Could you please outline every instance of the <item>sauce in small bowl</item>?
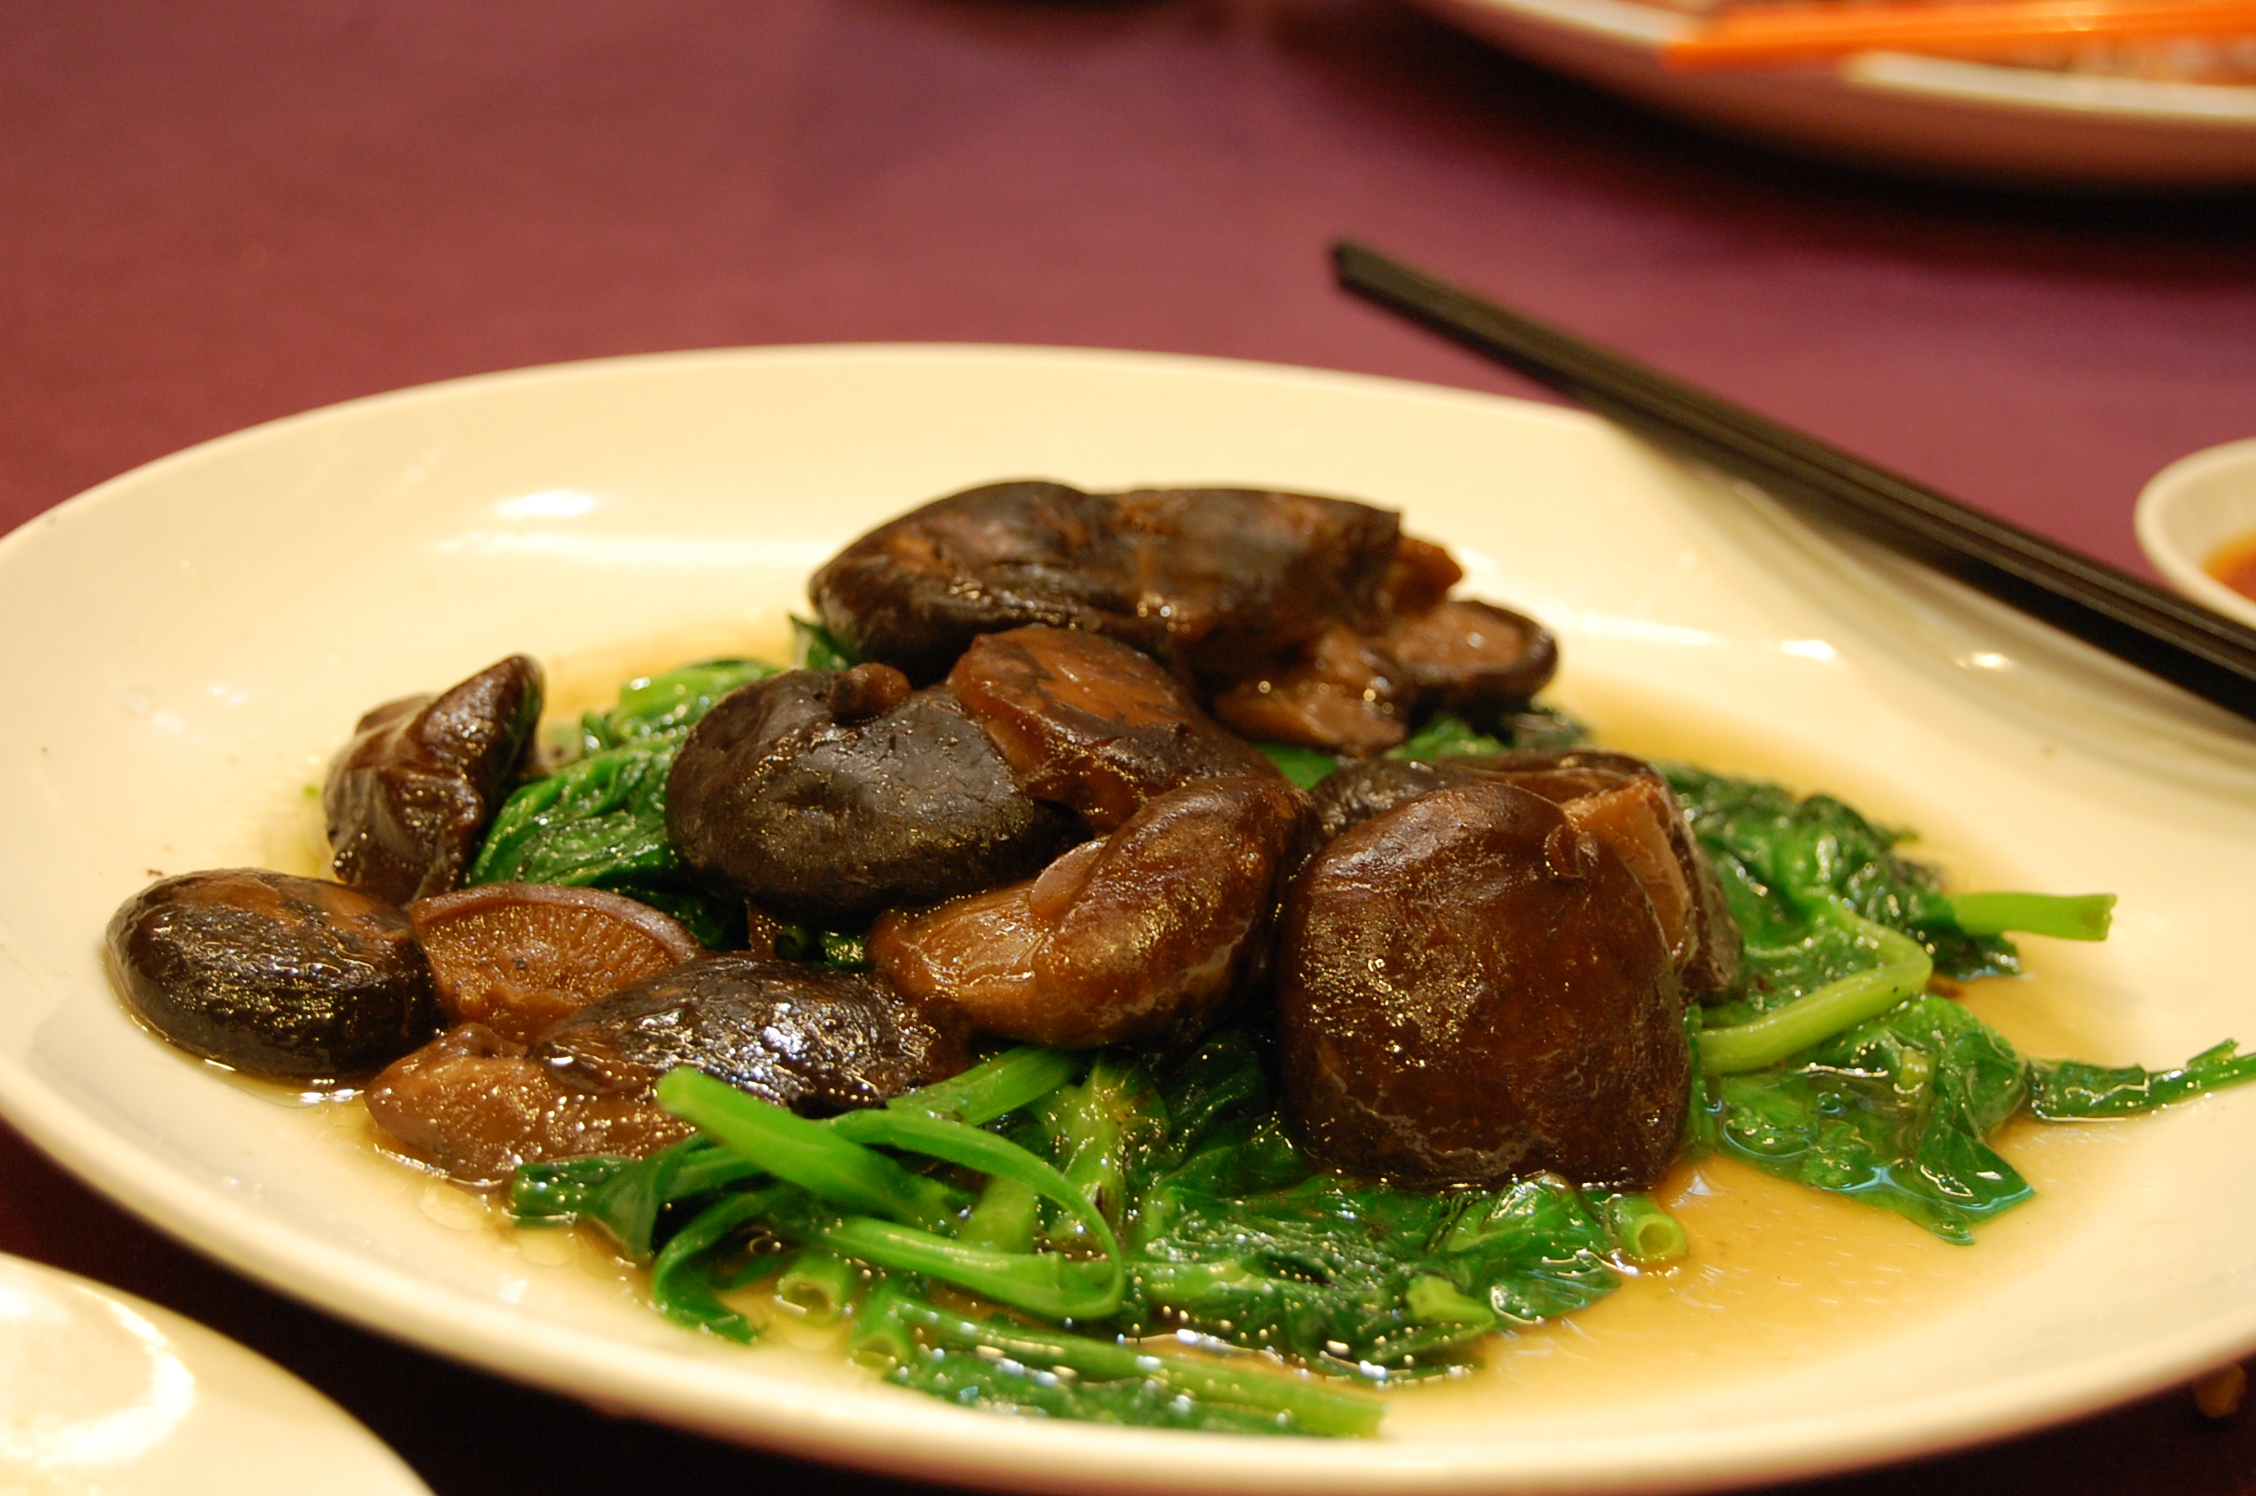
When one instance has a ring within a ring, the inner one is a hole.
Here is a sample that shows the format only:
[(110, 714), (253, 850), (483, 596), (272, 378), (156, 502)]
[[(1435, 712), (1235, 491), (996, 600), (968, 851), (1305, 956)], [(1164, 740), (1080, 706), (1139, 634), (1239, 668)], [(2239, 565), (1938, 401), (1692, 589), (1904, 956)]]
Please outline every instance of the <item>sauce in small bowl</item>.
[(2256, 627), (2256, 440), (2244, 440), (2200, 451), (2171, 464), (2150, 480), (2138, 498), (2135, 530), (2142, 550), (2172, 588), (2199, 603), (2251, 627)]
[(2256, 601), (2256, 533), (2250, 533), (2221, 547), (2211, 554), (2205, 566), (2207, 572), (2232, 590)]

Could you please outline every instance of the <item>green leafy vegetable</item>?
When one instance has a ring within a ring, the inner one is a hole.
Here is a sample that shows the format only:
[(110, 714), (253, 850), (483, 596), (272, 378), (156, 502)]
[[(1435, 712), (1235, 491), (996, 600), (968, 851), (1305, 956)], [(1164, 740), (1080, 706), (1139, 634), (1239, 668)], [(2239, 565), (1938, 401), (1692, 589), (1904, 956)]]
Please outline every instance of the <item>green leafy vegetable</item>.
[(687, 876), (665, 830), (665, 789), (675, 753), (696, 722), (728, 692), (775, 673), (775, 667), (750, 661), (730, 660), (701, 663), (628, 683), (611, 713), (584, 716), (580, 736), (584, 756), (520, 787), (499, 810), (466, 880), (473, 884), (515, 881), (608, 888), (641, 900), (676, 917), (709, 947), (741, 943), (744, 921), (742, 907), (709, 894)]
[(2028, 1078), (2030, 1111), (2041, 1119), (2052, 1121), (2128, 1116), (2256, 1078), (2256, 1055), (2238, 1055), (2236, 1042), (2227, 1040), (2193, 1057), (2183, 1067), (2155, 1072), (2137, 1066), (2105, 1067), (2079, 1061), (2032, 1061)]
[(1958, 927), (1934, 869), (1894, 854), (1906, 833), (1877, 826), (1841, 801), (1822, 794), (1799, 799), (1780, 786), (1664, 764), (1665, 774), (1725, 888), (1730, 910), (1746, 937), (1749, 975), (1742, 1008), (1724, 1021), (1736, 1022), (1787, 1003), (1871, 963), (1869, 954), (1856, 951), (1858, 935), (1820, 917), (1822, 909), (1842, 905), (1863, 919), (1910, 936), (1926, 948), (1938, 972), (1959, 980), (2020, 970), (2014, 947), (1994, 932), (1976, 934)]
[(720, 1196), (683, 1226), (658, 1253), (651, 1266), (652, 1300), (661, 1313), (676, 1323), (746, 1343), (756, 1340), (758, 1331), (744, 1315), (721, 1299), (721, 1291), (741, 1286), (763, 1273), (766, 1266), (755, 1256), (742, 1256), (735, 1269), (715, 1252), (746, 1224), (768, 1217), (798, 1193), (787, 1185), (765, 1190)]
[(1168, 1322), (1369, 1376), (1431, 1371), (1500, 1324), (1530, 1322), (1586, 1306), (1619, 1284), (1609, 1258), (1616, 1245), (1576, 1190), (1551, 1176), (1535, 1176), (1494, 1192), (1415, 1193), (1356, 1183), (1314, 1169), (1282, 1133), (1257, 1056), (1243, 1033), (1216, 1035), (1158, 1079), (1157, 1090), (1174, 1129), (1136, 1173), (1129, 1321)]
[(1462, 717), (1447, 712), (1435, 714), (1404, 743), (1384, 754), (1390, 758), (1429, 761), (1458, 756), (1495, 754), (1507, 751), (1558, 751), (1572, 748), (1588, 740), (1588, 730), (1581, 723), (1549, 707), (1532, 707), (1495, 723), (1493, 732), (1482, 732)]
[(1821, 1044), (1791, 1064), (1749, 1074), (1724, 1075), (1717, 1086), (1723, 1151), (1783, 1178), (1893, 1209), (1955, 1243), (1972, 1241), (1971, 1225), (2030, 1198), (2030, 1186), (1985, 1140), (2021, 1107), (2028, 1091), (2023, 1059), (2009, 1043), (1965, 1009), (1940, 997), (1924, 996), (1910, 1000)]
[(987, 1123), (1032, 1103), (1072, 1080), (1086, 1063), (1082, 1057), (1054, 1050), (1023, 1046), (998, 1053), (959, 1075), (889, 1100), (888, 1108), (940, 1116), (974, 1125)]
[[(1103, 1317), (1119, 1309), (1124, 1290), (1119, 1241), (1101, 1213), (1058, 1169), (1001, 1136), (952, 1120), (911, 1109), (876, 1109), (847, 1113), (826, 1124), (805, 1120), (686, 1067), (671, 1072), (658, 1083), (658, 1102), (746, 1158), (831, 1206), (854, 1212), (816, 1233), (820, 1243), (878, 1265), (931, 1276), (1053, 1320)], [(908, 1150), (988, 1174), (1013, 1177), (1068, 1210), (1105, 1257), (1086, 1261), (1051, 1252), (1007, 1252), (954, 1240), (933, 1231), (954, 1214), (938, 1181), (910, 1174), (868, 1145)]]
[(952, 1192), (936, 1180), (910, 1173), (886, 1155), (848, 1139), (833, 1127), (807, 1119), (738, 1090), (696, 1069), (673, 1069), (658, 1082), (656, 1097), (662, 1107), (696, 1126), (743, 1159), (835, 1206), (921, 1226), (938, 1225), (953, 1213)]
[(863, 1288), (864, 1271), (850, 1259), (826, 1248), (806, 1248), (794, 1255), (778, 1275), (775, 1288), (776, 1302), (795, 1311), (804, 1322), (819, 1327), (837, 1323), (853, 1306)]
[(1256, 745), (1287, 778), (1302, 789), (1312, 788), (1339, 768), (1339, 757), (1318, 749), (1282, 743), (1265, 742)]
[(1625, 1257), (1642, 1267), (1664, 1265), (1681, 1259), (1689, 1253), (1689, 1241), (1681, 1225), (1646, 1193), (1622, 1193), (1598, 1200), (1597, 1213)]
[(1158, 1355), (1139, 1347), (953, 1314), (891, 1287), (872, 1297), (858, 1326), (857, 1351), (864, 1359), (894, 1362), (893, 1379), (960, 1402), (992, 1401), (1066, 1417), (1219, 1431), (1363, 1435), (1374, 1433), (1384, 1409), (1378, 1401), (1315, 1384), (1303, 1377), (1177, 1354)]
[(583, 713), (581, 725), (583, 752), (589, 756), (631, 743), (682, 738), (718, 701), (744, 685), (779, 673), (776, 666), (744, 659), (724, 659), (698, 663), (660, 674), (631, 681), (621, 688), (617, 704), (609, 713)]
[(801, 668), (820, 670), (847, 670), (860, 661), (822, 625), (793, 615), (790, 620), (794, 636), (794, 663)]
[[(1458, 756), (1495, 754), (1510, 751), (1554, 751), (1572, 748), (1588, 740), (1588, 729), (1572, 718), (1549, 707), (1531, 707), (1496, 722), (1493, 733), (1481, 731), (1465, 719), (1452, 713), (1436, 713), (1404, 742), (1384, 755), (1389, 758), (1428, 761)], [(1343, 761), (1335, 755), (1312, 747), (1266, 742), (1255, 745), (1296, 785), (1308, 790), (1337, 770)]]
[[(1258, 1038), (1228, 1029), (1171, 1056), (1006, 1049), (954, 1078), (871, 1109), (811, 1122), (689, 1069), (665, 1076), (657, 1096), (701, 1134), (645, 1159), (526, 1165), (511, 1185), (511, 1209), (522, 1224), (587, 1220), (651, 1268), (653, 1299), (673, 1321), (741, 1341), (758, 1334), (734, 1290), (772, 1276), (777, 1305), (821, 1324), (852, 1316), (854, 1352), (902, 1384), (959, 1402), (1064, 1418), (1245, 1433), (1366, 1434), (1382, 1405), (1325, 1379), (1415, 1379), (1460, 1364), (1485, 1335), (1587, 1308), (1633, 1271), (1664, 1267), (1687, 1254), (1684, 1230), (1650, 1195), (1588, 1193), (1547, 1174), (1490, 1189), (1413, 1193), (1327, 1173), (1303, 1156), (1281, 1122)], [(2032, 1193), (1988, 1139), (2023, 1107), (2044, 1120), (2128, 1115), (2256, 1077), (2256, 1059), (2225, 1043), (2170, 1071), (2026, 1059), (1968, 1011), (1926, 990), (1935, 971), (1961, 978), (2018, 969), (2006, 931), (2100, 939), (2114, 901), (2017, 893), (1944, 895), (1934, 871), (1895, 853), (1903, 838), (1835, 800), (1682, 768), (1667, 770), (1747, 939), (1744, 989), (1686, 1018), (1695, 1058), (1685, 1144), (1891, 1210), (1954, 1242)], [(680, 739), (748, 664), (719, 662), (628, 686), (617, 709), (582, 726), (587, 756), (510, 800), (478, 862), (479, 881), (533, 876), (695, 901), (664, 840), (663, 782)], [(1580, 742), (1579, 724), (1536, 710), (1479, 728), (1455, 716), (1433, 718), (1395, 756), (1424, 759)], [(850, 970), (867, 960), (860, 940), (837, 932), (790, 930), (778, 950)], [(1264, 750), (1302, 785), (1337, 767), (1330, 755), (1269, 745)], [(821, 669), (853, 663), (819, 627), (798, 622), (800, 658)], [(1218, 1355), (1154, 1354), (1140, 1339), (1166, 1330), (1207, 1342)], [(957, 1312), (941, 1286), (1052, 1326)], [(1282, 1354), (1307, 1370), (1287, 1374), (1240, 1351)]]
[[(1148, 1143), (1166, 1135), (1167, 1114), (1141, 1065), (1109, 1053), (1097, 1056), (1083, 1084), (1060, 1087), (1046, 1096), (1040, 1116), (1052, 1153), (1069, 1183), (1117, 1232), (1128, 1205), (1126, 1176)], [(1080, 1236), (1076, 1221), (1060, 1222), (1064, 1240)]]
[[(780, 1304), (822, 1322), (855, 1307), (857, 1345), (905, 1384), (952, 1398), (1065, 1417), (1247, 1432), (1362, 1433), (1374, 1427), (1379, 1405), (1265, 1367), (1150, 1353), (1123, 1340), (1170, 1328), (1293, 1355), (1315, 1370), (1381, 1380), (1443, 1370), (1488, 1332), (1580, 1309), (1619, 1285), (1616, 1261), (1662, 1262), (1681, 1247), (1681, 1231), (1652, 1200), (1628, 1196), (1590, 1199), (1552, 1175), (1520, 1180), (1501, 1190), (1419, 1194), (1351, 1181), (1312, 1168), (1282, 1131), (1255, 1044), (1233, 1029), (1169, 1060), (1156, 1074), (1126, 1053), (1075, 1056), (1022, 1046), (883, 1107), (810, 1122), (688, 1069), (660, 1081), (660, 1103), (699, 1126), (700, 1136), (641, 1161), (583, 1160), (521, 1168), (510, 1201), (520, 1222), (587, 1219), (652, 1266), (654, 1300), (676, 1322), (742, 1341), (758, 1331), (728, 1293), (771, 1274)], [(928, 1279), (1067, 1327), (1053, 1332), (947, 1313), (920, 1296)], [(949, 1180), (984, 1176), (970, 1209)], [(915, 1159), (961, 1171), (944, 1177), (910, 1166)]]
[(1428, 761), (1457, 756), (1486, 755), (1504, 752), (1513, 745), (1500, 738), (1480, 732), (1462, 718), (1446, 712), (1436, 715), (1402, 744), (1386, 752), (1388, 758)]
[(1829, 926), (1872, 953), (1874, 965), (1848, 972), (1790, 1002), (1733, 1026), (1709, 1026), (1701, 1036), (1701, 1059), (1707, 1069), (1725, 1074), (1769, 1067), (1853, 1025), (1875, 1017), (1925, 989), (1934, 967), (1926, 950), (1913, 939), (1859, 916), (1840, 904), (1820, 903), (1812, 912), (1812, 924)]

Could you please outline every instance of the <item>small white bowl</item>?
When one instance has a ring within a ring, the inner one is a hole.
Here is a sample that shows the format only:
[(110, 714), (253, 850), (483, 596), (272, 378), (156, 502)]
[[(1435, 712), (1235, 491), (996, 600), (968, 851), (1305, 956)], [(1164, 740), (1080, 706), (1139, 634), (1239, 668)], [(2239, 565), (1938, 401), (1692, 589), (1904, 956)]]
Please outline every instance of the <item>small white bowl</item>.
[(2256, 627), (2256, 602), (2226, 586), (2205, 570), (2205, 563), (2227, 544), (2256, 535), (2256, 438), (2205, 449), (2174, 462), (2154, 476), (2143, 489), (2135, 510), (2136, 535), (2143, 552), (2173, 587), (2211, 609)]

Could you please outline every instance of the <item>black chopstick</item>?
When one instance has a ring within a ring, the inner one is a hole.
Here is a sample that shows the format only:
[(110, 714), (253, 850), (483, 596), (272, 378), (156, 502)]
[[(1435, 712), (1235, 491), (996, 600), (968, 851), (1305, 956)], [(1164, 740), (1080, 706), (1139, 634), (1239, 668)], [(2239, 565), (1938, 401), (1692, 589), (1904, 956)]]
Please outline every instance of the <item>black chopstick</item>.
[(1542, 382), (1653, 441), (1755, 482), (1780, 500), (1840, 523), (2243, 717), (2256, 719), (2256, 631), (2116, 569), (1593, 344), (1528, 318), (1351, 240), (1332, 246), (1340, 285)]

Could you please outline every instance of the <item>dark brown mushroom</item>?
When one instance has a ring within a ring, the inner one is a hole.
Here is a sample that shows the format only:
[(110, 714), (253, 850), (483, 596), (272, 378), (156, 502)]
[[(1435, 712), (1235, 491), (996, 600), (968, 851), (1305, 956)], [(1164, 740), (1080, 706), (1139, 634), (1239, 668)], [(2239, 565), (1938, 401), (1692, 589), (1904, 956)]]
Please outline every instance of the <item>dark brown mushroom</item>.
[(1420, 611), (1393, 616), (1375, 641), (1377, 650), (1406, 673), (1421, 711), (1447, 710), (1486, 722), (1522, 708), (1556, 673), (1558, 657), (1555, 638), (1532, 619), (1495, 605), (1475, 600), (1448, 600)]
[(1499, 781), (1474, 781), (1423, 794), (1348, 831), (1320, 850), (1287, 898), (1279, 934), (1276, 985), (1280, 1061), (1290, 1121), (1310, 1153), (1334, 1167), (1420, 1185), (1491, 1184), (1535, 1170), (1554, 1170), (1578, 1181), (1620, 1187), (1650, 1187), (1673, 1159), (1685, 1113), (1690, 1061), (1674, 971), (1653, 907), (1620, 856), (1542, 797)]
[(671, 1068), (692, 1065), (744, 1091), (811, 1116), (870, 1106), (962, 1071), (970, 1062), (963, 1027), (948, 1010), (931, 1010), (893, 990), (881, 977), (735, 954), (708, 954), (586, 1006), (544, 1032), (529, 1054), (566, 1088), (591, 1094), (643, 1095)]
[[(1219, 688), (1212, 707), (1220, 719), (1249, 736), (1364, 758), (1404, 742), (1415, 719), (1436, 711), (1451, 711), (1488, 724), (1521, 709), (1555, 672), (1558, 654), (1551, 635), (1530, 619), (1494, 605), (1470, 600), (1444, 600), (1407, 613), (1391, 614), (1374, 625), (1334, 625), (1298, 650)], [(1438, 576), (1398, 564), (1389, 594), (1419, 599)]]
[(1380, 759), (1350, 766), (1318, 783), (1313, 796), (1323, 835), (1328, 838), (1415, 797), (1449, 785), (1490, 780), (1514, 784), (1564, 807), (1571, 821), (1612, 846), (1639, 881), (1659, 917), (1686, 1001), (1705, 1000), (1728, 994), (1738, 981), (1744, 945), (1719, 883), (1665, 780), (1647, 763), (1630, 755), (1590, 750), (1462, 756), (1429, 763)]
[(542, 884), (485, 884), (414, 902), (406, 911), (430, 964), (438, 999), (450, 1024), (481, 1023), (506, 1040), (523, 1043), (582, 1005), (697, 955), (702, 950), (696, 939), (669, 915), (614, 892)]
[(1276, 667), (1243, 678), (1216, 694), (1213, 710), (1220, 719), (1251, 738), (1315, 748), (1360, 757), (1395, 747), (1406, 739), (1417, 693), (1408, 671), (1361, 632), (1343, 625), (1328, 629), (1300, 654)]
[(546, 1066), (525, 1058), (524, 1048), (475, 1023), (457, 1027), (386, 1068), (370, 1085), (364, 1098), (370, 1116), (392, 1148), (468, 1184), (489, 1185), (504, 1182), (524, 1163), (599, 1156), (641, 1157), (690, 1135), (694, 1129), (660, 1109), (646, 1094), (590, 1094), (563, 1087)]
[(846, 672), (792, 671), (749, 685), (718, 703), (687, 738), (671, 769), (667, 789), (667, 829), (688, 867), (734, 889), (776, 918), (834, 929), (858, 928), (884, 909), (934, 903), (1029, 876), (1076, 835), (1071, 818), (1021, 791), (983, 729), (943, 690), (908, 693), (906, 680), (887, 666), (865, 665)]
[(1406, 534), (1399, 537), (1398, 547), (1380, 590), (1381, 612), (1387, 615), (1407, 615), (1422, 612), (1440, 603), (1463, 578), (1463, 571), (1444, 546)]
[(335, 870), (345, 884), (397, 905), (458, 887), (490, 818), (529, 760), (543, 701), (543, 674), (537, 661), (513, 655), (434, 697), (418, 696), (386, 704), (366, 714), (330, 769), (322, 798)]
[(979, 634), (1041, 623), (1117, 637), (1202, 677), (1232, 679), (1288, 653), (1333, 623), (1376, 616), (1377, 597), (1395, 556), (1398, 524), (1394, 513), (1343, 500), (1249, 489), (1175, 489), (1089, 494), (1055, 482), (1019, 481), (982, 486), (928, 504), (854, 541), (815, 574), (809, 590), (827, 628), (859, 656), (894, 664), (922, 683), (939, 679)]
[(1156, 795), (1197, 779), (1277, 773), (1263, 754), (1210, 718), (1185, 686), (1146, 655), (1112, 638), (1045, 626), (1032, 626), (977, 638), (949, 674), (946, 687), (982, 726), (1027, 793), (1076, 811), (1091, 830), (1109, 833)]
[(122, 904), (109, 924), (106, 944), (113, 970), (133, 1011), (167, 1040), (192, 1053), (250, 1073), (295, 1079), (329, 1081), (365, 1075), (426, 1041), (438, 1024), (430, 972), (404, 912), (339, 884), (252, 868), (191, 873), (161, 880)]
[(1063, 1047), (1166, 1042), (1194, 1037), (1267, 968), (1275, 903), (1314, 829), (1306, 797), (1278, 775), (1200, 781), (1152, 799), (1107, 838), (1072, 849), (1034, 880), (913, 914), (888, 914), (871, 931), (868, 948), (872, 964), (906, 994), (958, 1007), (978, 1029), (1023, 1041)]

